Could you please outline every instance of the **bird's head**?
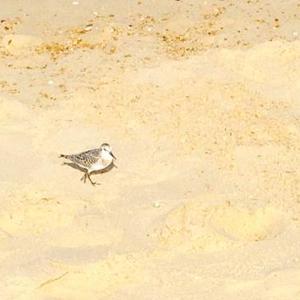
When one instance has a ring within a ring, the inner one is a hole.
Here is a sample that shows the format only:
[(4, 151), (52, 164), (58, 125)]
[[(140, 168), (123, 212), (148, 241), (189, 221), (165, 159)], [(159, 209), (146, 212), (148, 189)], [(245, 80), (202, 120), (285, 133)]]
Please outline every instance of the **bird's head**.
[(116, 158), (112, 152), (111, 146), (107, 143), (103, 143), (100, 148), (101, 154), (105, 157), (116, 160)]

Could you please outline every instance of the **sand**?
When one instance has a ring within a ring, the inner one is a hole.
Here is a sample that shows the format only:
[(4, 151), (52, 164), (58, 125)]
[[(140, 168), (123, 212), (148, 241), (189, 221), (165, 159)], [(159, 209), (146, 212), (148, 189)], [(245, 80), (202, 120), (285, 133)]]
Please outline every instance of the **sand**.
[[(185, 299), (239, 299), (290, 300), (300, 299), (300, 141), (300, 36), (299, 3), (295, 1), (195, 1), (151, 0), (117, 1), (2, 0), (1, 5), (0, 44), (0, 164), (0, 239), (0, 300), (76, 300), (95, 299), (116, 300)], [(101, 185), (93, 186), (80, 182), (81, 172), (62, 164), (59, 153), (74, 153), (99, 146), (103, 142), (110, 142), (117, 158), (117, 167), (108, 173), (92, 176)]]

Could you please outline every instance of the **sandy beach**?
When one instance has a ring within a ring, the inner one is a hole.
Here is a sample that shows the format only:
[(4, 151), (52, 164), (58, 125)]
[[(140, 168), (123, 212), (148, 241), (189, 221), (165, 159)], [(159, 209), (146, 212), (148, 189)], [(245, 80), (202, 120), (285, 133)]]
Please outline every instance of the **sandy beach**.
[[(300, 298), (300, 4), (296, 1), (260, 0), (238, 1), (154, 0), (116, 1), (98, 0), (2, 0), (0, 20), (0, 200), (0, 300), (9, 300), (295, 300)], [(83, 174), (78, 170), (62, 164), (61, 153), (76, 153), (101, 146), (104, 141), (110, 143), (117, 158), (117, 166), (108, 173), (91, 176), (99, 185), (95, 186), (79, 181)]]

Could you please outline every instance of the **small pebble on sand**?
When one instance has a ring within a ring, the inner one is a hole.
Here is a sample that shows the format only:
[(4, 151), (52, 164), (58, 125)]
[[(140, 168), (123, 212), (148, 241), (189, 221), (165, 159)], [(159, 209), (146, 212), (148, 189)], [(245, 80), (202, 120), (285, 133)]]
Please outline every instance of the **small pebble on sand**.
[(157, 201), (156, 201), (152, 203), (152, 206), (155, 208), (159, 208), (160, 207), (160, 203)]

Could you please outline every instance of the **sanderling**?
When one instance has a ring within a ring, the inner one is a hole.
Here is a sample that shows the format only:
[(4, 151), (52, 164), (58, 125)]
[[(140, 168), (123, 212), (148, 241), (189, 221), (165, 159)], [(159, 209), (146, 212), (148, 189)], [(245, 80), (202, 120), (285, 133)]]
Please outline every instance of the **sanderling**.
[(90, 175), (93, 172), (101, 171), (104, 172), (109, 170), (116, 165), (114, 165), (114, 160), (117, 158), (113, 154), (110, 145), (104, 142), (99, 148), (86, 151), (81, 153), (68, 155), (61, 154), (60, 157), (67, 159), (73, 162), (76, 166), (85, 171), (84, 176), (80, 179), (86, 182), (87, 177), (93, 185), (97, 184), (91, 180)]

